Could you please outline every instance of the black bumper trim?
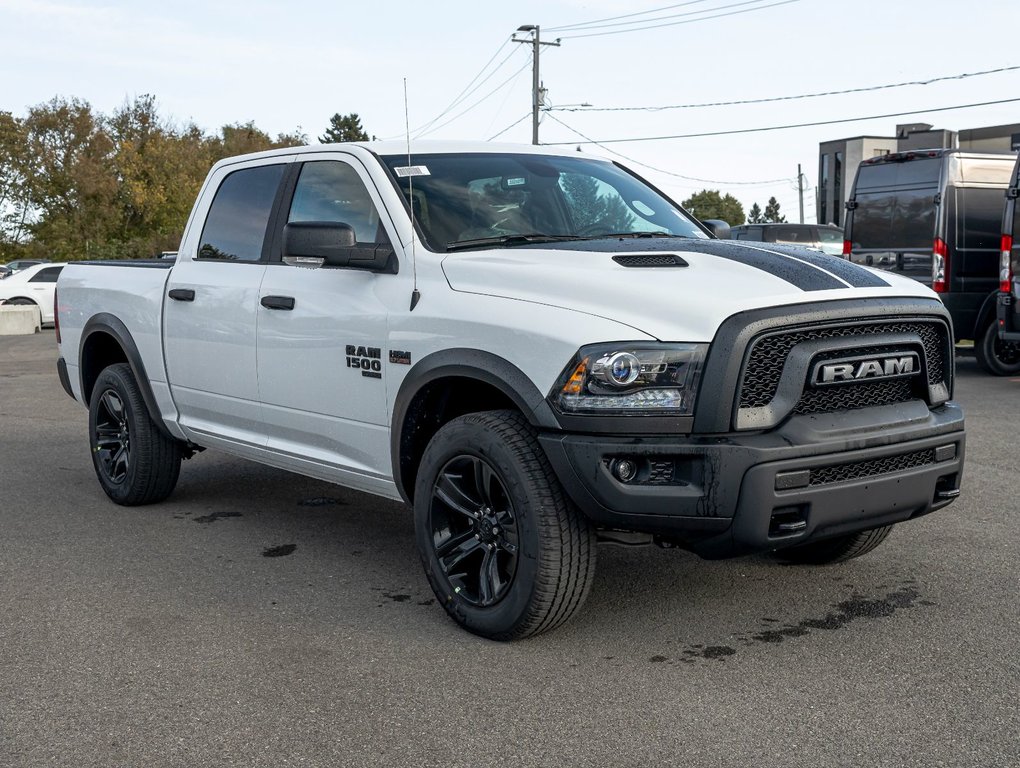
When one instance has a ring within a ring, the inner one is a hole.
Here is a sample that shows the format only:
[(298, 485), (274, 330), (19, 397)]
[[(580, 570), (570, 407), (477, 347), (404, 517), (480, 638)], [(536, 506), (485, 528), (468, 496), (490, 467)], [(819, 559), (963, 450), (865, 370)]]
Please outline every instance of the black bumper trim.
[[(950, 503), (944, 492), (958, 490), (966, 445), (962, 413), (953, 402), (939, 408), (887, 406), (844, 414), (840, 418), (796, 417), (771, 433), (659, 438), (542, 434), (540, 440), (568, 495), (597, 526), (650, 533), (665, 537), (703, 556), (715, 558), (763, 551), (853, 530), (862, 530), (919, 516)], [(845, 465), (880, 466), (879, 474), (787, 489), (782, 479), (795, 473)], [(648, 482), (621, 483), (612, 474), (613, 458), (628, 458), (655, 468), (672, 462), (672, 473), (647, 473)], [(952, 459), (897, 466), (896, 458), (951, 445), (957, 446)], [(774, 515), (795, 516), (807, 523), (791, 534), (775, 535)], [(872, 428), (862, 427), (867, 410), (874, 419)]]

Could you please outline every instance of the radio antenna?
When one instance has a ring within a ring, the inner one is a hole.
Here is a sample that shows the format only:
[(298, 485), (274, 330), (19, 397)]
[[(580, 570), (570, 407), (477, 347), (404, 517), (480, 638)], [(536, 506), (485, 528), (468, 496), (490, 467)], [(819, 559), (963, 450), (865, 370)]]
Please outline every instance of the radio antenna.
[(413, 186), (413, 171), (411, 167), (411, 157), (408, 100), (407, 93), (407, 81), (406, 76), (403, 80), (405, 116), (405, 129), (407, 156), (409, 196), (408, 203), (410, 212), (411, 228), (411, 239), (410, 243), (411, 253), (413, 288), (410, 303), (409, 311), (413, 311), (421, 297), (417, 287), (415, 241), (416, 237)]

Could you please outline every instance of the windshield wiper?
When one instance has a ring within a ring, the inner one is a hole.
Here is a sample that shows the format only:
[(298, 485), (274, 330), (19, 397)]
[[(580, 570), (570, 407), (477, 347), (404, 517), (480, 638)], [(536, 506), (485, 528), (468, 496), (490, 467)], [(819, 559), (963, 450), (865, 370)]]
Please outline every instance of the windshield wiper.
[(525, 244), (583, 240), (588, 238), (572, 235), (553, 235), (538, 233), (518, 234), (468, 239), (448, 242), (446, 248), (448, 252), (490, 246), (511, 247)]
[(584, 238), (590, 240), (602, 239), (649, 238), (685, 238), (690, 236), (663, 232), (637, 231), (639, 232), (626, 232), (608, 233), (591, 236)]

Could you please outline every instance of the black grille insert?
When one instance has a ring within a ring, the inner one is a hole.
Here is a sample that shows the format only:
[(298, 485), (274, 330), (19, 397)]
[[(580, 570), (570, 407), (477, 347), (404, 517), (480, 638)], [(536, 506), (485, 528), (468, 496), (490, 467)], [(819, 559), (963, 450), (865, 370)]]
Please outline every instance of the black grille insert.
[(811, 469), (809, 485), (814, 486), (843, 482), (893, 473), (909, 469), (935, 464), (935, 449), (925, 449), (909, 453), (875, 459), (871, 459)]
[[(753, 342), (742, 381), (739, 400), (740, 408), (753, 408), (767, 406), (775, 397), (786, 360), (792, 349), (800, 343), (817, 340), (886, 334), (917, 334), (922, 342), (929, 384), (935, 384), (946, 381), (945, 351), (948, 347), (946, 326), (935, 320), (911, 320), (871, 323), (862, 320), (855, 324), (826, 327), (787, 330), (763, 335)], [(804, 413), (840, 410), (850, 407), (898, 402), (911, 399), (914, 395), (897, 382), (869, 382), (826, 388), (824, 393), (806, 392), (797, 412)], [(878, 396), (882, 402), (862, 402), (865, 398), (872, 395)], [(841, 405), (840, 401), (860, 401), (859, 406)], [(863, 394), (853, 394), (858, 390)]]

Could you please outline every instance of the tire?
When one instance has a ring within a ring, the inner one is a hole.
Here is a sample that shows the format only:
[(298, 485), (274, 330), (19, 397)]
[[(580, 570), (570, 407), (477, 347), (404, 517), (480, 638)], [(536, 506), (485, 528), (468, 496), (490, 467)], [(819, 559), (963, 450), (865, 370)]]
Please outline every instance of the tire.
[(151, 419), (129, 364), (111, 365), (101, 372), (94, 386), (89, 407), (89, 437), (93, 463), (100, 485), (111, 500), (120, 505), (133, 506), (155, 503), (163, 500), (171, 494), (178, 480), (182, 455), (181, 445), (163, 434)]
[(35, 302), (31, 299), (18, 297), (6, 301), (6, 304), (10, 306), (37, 306)]
[(472, 633), (495, 640), (515, 640), (545, 632), (562, 624), (582, 605), (590, 589), (595, 563), (595, 535), (585, 516), (567, 499), (528, 422), (516, 411), (491, 411), (464, 415), (445, 424), (428, 443), (416, 478), (414, 511), (416, 539), (425, 571), (436, 597), (453, 620)]
[(861, 556), (873, 550), (887, 538), (894, 526), (890, 525), (866, 531), (835, 537), (779, 550), (775, 552), (775, 557), (786, 562), (797, 564), (822, 565), (844, 562)]
[(997, 323), (993, 322), (988, 325), (975, 342), (975, 354), (979, 366), (987, 372), (999, 376), (1013, 375), (1020, 374), (1020, 343), (1006, 342), (999, 338)]

